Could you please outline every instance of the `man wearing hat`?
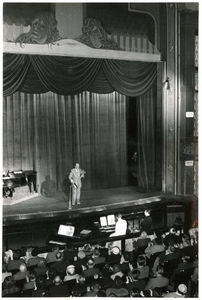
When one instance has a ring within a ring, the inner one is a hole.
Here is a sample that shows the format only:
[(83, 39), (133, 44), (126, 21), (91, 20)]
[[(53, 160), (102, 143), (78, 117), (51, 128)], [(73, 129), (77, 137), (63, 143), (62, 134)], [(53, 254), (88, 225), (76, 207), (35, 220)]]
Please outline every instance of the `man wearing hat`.
[(187, 293), (187, 289), (186, 285), (182, 284), (181, 283), (178, 287), (176, 292), (164, 293), (162, 295), (163, 298), (168, 298), (166, 297), (175, 298), (185, 298)]
[(65, 282), (68, 281), (72, 280), (76, 280), (76, 282), (77, 282), (79, 278), (79, 274), (76, 274), (75, 271), (75, 266), (73, 265), (69, 265), (66, 269), (66, 276), (65, 276), (63, 281)]

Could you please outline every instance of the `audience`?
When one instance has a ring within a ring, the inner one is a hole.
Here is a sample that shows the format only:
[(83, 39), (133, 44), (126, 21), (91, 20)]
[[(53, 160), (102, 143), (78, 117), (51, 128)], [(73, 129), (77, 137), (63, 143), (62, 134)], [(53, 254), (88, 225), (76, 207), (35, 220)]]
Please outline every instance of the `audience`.
[[(51, 252), (37, 254), (33, 247), (28, 247), (25, 251), (21, 250), (8, 250), (3, 254), (2, 277), (2, 297), (9, 297), (119, 297), (171, 297), (175, 298), (190, 297), (198, 297), (198, 229), (191, 228), (185, 232), (184, 228), (179, 228), (175, 226), (163, 233), (157, 232), (152, 233), (155, 237), (152, 241), (145, 231), (139, 233), (139, 237), (132, 239), (134, 243), (130, 247), (130, 251), (120, 250), (118, 246), (111, 247), (110, 243), (97, 244), (95, 245), (86, 244), (82, 247), (76, 248), (71, 244), (63, 250), (59, 250), (58, 246), (54, 247)], [(171, 268), (173, 262), (176, 264)], [(21, 253), (26, 253), (25, 257)]]

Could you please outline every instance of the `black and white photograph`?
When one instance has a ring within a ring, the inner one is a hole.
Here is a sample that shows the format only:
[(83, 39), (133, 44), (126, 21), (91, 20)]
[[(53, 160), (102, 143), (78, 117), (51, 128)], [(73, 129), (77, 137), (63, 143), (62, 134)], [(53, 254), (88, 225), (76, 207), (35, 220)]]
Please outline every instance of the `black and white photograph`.
[(199, 250), (198, 237), (199, 188), (198, 131), (198, 104), (199, 2), (125, 2), (76, 2), (40, 2), (8, 1), (2, 3), (2, 154), (2, 279), (1, 297), (45, 297), (49, 298), (74, 297), (199, 298), (198, 254)]

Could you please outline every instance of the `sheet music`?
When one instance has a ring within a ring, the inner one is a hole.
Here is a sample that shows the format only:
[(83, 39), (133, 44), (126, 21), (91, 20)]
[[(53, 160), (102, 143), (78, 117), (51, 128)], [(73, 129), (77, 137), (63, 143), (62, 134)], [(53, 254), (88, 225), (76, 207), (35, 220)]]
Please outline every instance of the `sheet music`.
[(75, 227), (72, 226), (60, 225), (58, 230), (58, 234), (61, 235), (69, 236), (73, 236), (74, 234)]
[(104, 217), (100, 217), (100, 224), (103, 228), (103, 226), (107, 226), (107, 219), (104, 215)]
[(107, 222), (109, 226), (114, 225), (115, 225), (115, 216), (113, 215), (108, 215), (107, 218)]

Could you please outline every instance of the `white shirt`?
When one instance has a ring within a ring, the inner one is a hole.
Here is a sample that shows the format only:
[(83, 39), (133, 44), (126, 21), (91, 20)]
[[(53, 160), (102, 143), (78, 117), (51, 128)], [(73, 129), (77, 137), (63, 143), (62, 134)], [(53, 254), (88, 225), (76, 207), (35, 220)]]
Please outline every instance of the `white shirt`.
[(127, 226), (127, 221), (122, 219), (119, 219), (116, 224), (115, 229), (115, 235), (124, 235), (126, 234)]

